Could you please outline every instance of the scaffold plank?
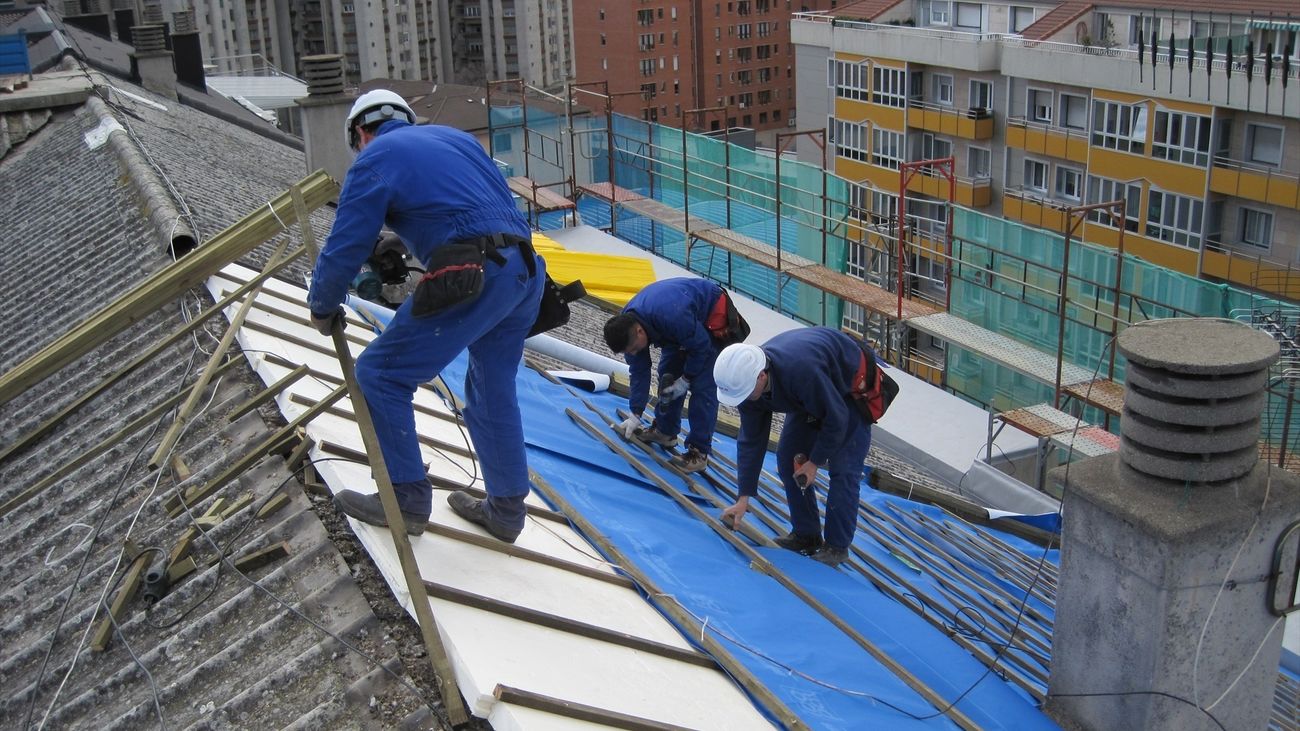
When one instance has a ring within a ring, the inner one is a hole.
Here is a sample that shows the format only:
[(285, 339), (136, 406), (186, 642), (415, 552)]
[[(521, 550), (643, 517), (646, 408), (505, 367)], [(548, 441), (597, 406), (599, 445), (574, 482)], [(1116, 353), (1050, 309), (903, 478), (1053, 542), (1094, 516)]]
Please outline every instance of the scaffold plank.
[(630, 190), (606, 182), (599, 182), (579, 185), (578, 190), (602, 199), (608, 203), (622, 203), (635, 200), (640, 200), (645, 197)]
[(627, 210), (650, 219), (655, 222), (672, 228), (680, 232), (694, 234), (718, 228), (718, 224), (712, 222), (705, 219), (687, 215), (683, 211), (653, 199), (644, 197), (622, 202), (622, 206)]
[(510, 190), (526, 200), (541, 212), (572, 209), (576, 207), (573, 201), (547, 188), (538, 185), (535, 181), (523, 176), (515, 176), (507, 178), (507, 183)]
[[(706, 231), (691, 231), (698, 238), (706, 243), (737, 254), (773, 269), (777, 269), (777, 249), (771, 245), (730, 229), (716, 227)], [(787, 273), (789, 269), (816, 266), (816, 262), (801, 256), (782, 251), (780, 257), (781, 271)]]
[[(909, 320), (908, 324), (916, 329), (943, 340), (955, 346), (983, 356), (1015, 371), (1049, 385), (1055, 385), (1057, 362), (1055, 357), (1006, 336), (999, 334), (950, 314), (942, 312)], [(1069, 363), (1063, 363), (1061, 373), (1062, 387), (1093, 381), (1094, 371)]]
[[(815, 265), (787, 271), (793, 279), (809, 284), (837, 297), (861, 306), (870, 312), (892, 319), (898, 319), (898, 297), (895, 293), (852, 276), (836, 272), (825, 267)], [(902, 302), (902, 321), (909, 322), (915, 318), (936, 314), (943, 311), (941, 307), (919, 300), (904, 298)]]
[(1120, 437), (1097, 426), (1081, 426), (1077, 433), (1071, 430), (1053, 435), (1049, 438), (1052, 443), (1061, 449), (1070, 451), (1075, 455), (1085, 457), (1100, 456), (1118, 451)]
[(1100, 409), (1114, 416), (1119, 416), (1123, 408), (1124, 390), (1124, 385), (1105, 379), (1097, 379), (1082, 383), (1072, 384), (1063, 388), (1064, 393), (1086, 404)]
[(1047, 404), (1037, 404), (1000, 413), (997, 418), (1037, 438), (1051, 437), (1059, 434), (1073, 432), (1077, 426), (1081, 429), (1089, 425), (1081, 423), (1078, 419)]

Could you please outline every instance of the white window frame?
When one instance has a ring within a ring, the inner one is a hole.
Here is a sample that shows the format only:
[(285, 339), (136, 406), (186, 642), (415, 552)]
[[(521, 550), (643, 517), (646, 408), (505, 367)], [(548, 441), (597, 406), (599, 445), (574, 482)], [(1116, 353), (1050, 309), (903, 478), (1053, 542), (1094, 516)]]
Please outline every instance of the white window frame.
[[(1247, 123), (1244, 152), (1246, 160), (1253, 163), (1275, 167), (1282, 165), (1284, 153), (1285, 129), (1279, 126), (1269, 124)], [(1271, 159), (1257, 156), (1257, 134), (1259, 130), (1265, 130), (1276, 131), (1278, 141), (1275, 159)]]
[[(1086, 130), (1088, 126), (1089, 110), (1088, 100), (1086, 96), (1079, 95), (1062, 92), (1059, 96), (1058, 102), (1060, 109), (1058, 125), (1063, 128), (1079, 130)], [(1070, 109), (1072, 100), (1078, 103), (1082, 118), (1078, 124), (1071, 124)]]
[(1239, 240), (1241, 244), (1267, 252), (1271, 250), (1272, 239), (1275, 219), (1271, 212), (1245, 207), (1241, 207), (1239, 217)]
[(954, 80), (952, 75), (946, 74), (934, 74), (932, 77), (932, 87), (933, 101), (938, 104), (946, 106), (953, 106), (955, 99)]
[(1155, 124), (1152, 133), (1152, 157), (1195, 166), (1204, 167), (1208, 164), (1211, 138), (1211, 117), (1186, 113), (1157, 107), (1154, 117)]
[(1093, 104), (1091, 144), (1101, 147), (1140, 155), (1145, 151), (1147, 106), (1143, 103), (1129, 104), (1114, 101), (1093, 99)]
[(1054, 92), (1050, 89), (1029, 87), (1026, 92), (1026, 119), (1042, 124), (1051, 124), (1053, 117), (1053, 108)]
[[(952, 28), (977, 32), (982, 31), (984, 19), (983, 4), (978, 2), (955, 2), (952, 11)], [(969, 21), (971, 11), (976, 14), (975, 24), (971, 25)]]
[(1199, 250), (1202, 238), (1201, 229), (1204, 212), (1204, 200), (1168, 192), (1152, 187), (1148, 192), (1148, 200), (1144, 236), (1156, 239), (1178, 246), (1195, 250)]
[(905, 108), (907, 99), (908, 83), (906, 69), (873, 64), (871, 78), (872, 87), (871, 98), (872, 103), (898, 108)]
[[(1103, 203), (1122, 199), (1126, 201), (1124, 226), (1127, 231), (1135, 232), (1139, 230), (1140, 218), (1141, 186), (1136, 183), (1128, 183), (1095, 176), (1088, 176), (1087, 204)], [(1094, 209), (1087, 214), (1088, 220), (1111, 228), (1116, 228), (1108, 211), (1101, 209)]]
[[(977, 181), (991, 179), (991, 149), (974, 146), (967, 146), (967, 177)], [(985, 164), (983, 170), (981, 171), (977, 161), (982, 156)]]
[(898, 200), (898, 195), (877, 189), (871, 189), (869, 196), (870, 203), (869, 214), (871, 222), (875, 225), (888, 225), (891, 220), (897, 216)]
[(1149, 44), (1153, 29), (1160, 38), (1161, 18), (1153, 15), (1131, 15), (1129, 19), (1129, 45), (1134, 46), (1138, 45), (1138, 32), (1142, 33), (1143, 43)]
[[(992, 81), (980, 79), (971, 79), (969, 83), (969, 108), (984, 108), (991, 112), (993, 108), (994, 90), (994, 85)], [(976, 89), (986, 89), (987, 93), (986, 104), (976, 104), (984, 94)]]
[(833, 131), (832, 138), (835, 145), (835, 154), (841, 157), (862, 162), (868, 160), (868, 151), (865, 146), (866, 140), (866, 125), (836, 119), (832, 117), (830, 127)]
[[(1022, 188), (1046, 195), (1048, 190), (1050, 171), (1050, 163), (1027, 156), (1024, 160)], [(1036, 173), (1041, 170), (1041, 176)]]
[(931, 0), (929, 3), (928, 13), (929, 17), (929, 25), (944, 26), (950, 25), (951, 19), (951, 4), (949, 0)]
[[(1056, 198), (1077, 202), (1083, 198), (1084, 177), (1082, 170), (1057, 164), (1054, 179), (1054, 194)], [(1072, 187), (1070, 181), (1074, 181)]]
[(877, 127), (873, 127), (871, 131), (871, 164), (899, 171), (903, 158), (904, 135), (900, 132)]
[[(1026, 28), (1034, 22), (1034, 8), (1029, 6), (1018, 6), (1012, 5), (1009, 10), (1008, 24), (1010, 33), (1020, 33)], [(1019, 16), (1026, 12), (1028, 13), (1028, 22), (1022, 24)]]

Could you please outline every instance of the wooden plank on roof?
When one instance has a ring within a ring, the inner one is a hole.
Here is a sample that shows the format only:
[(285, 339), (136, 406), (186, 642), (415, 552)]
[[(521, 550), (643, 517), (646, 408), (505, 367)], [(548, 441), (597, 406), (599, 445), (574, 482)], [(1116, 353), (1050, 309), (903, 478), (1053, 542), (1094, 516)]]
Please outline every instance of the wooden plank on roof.
[(510, 190), (526, 200), (538, 210), (542, 212), (573, 209), (577, 206), (573, 201), (543, 186), (539, 185), (531, 179), (523, 176), (512, 176), (507, 179), (507, 183)]

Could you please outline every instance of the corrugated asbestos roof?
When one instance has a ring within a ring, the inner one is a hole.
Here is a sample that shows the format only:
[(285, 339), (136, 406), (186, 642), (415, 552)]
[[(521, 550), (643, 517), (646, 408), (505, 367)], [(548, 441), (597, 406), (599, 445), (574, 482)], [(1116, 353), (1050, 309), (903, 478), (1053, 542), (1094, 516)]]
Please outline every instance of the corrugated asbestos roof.
[[(377, 618), (283, 457), (270, 456), (227, 488), (228, 502), (250, 493), (254, 504), (232, 512), (208, 534), (234, 556), (284, 542), (289, 554), (240, 577), (210, 564), (217, 552), (204, 537), (193, 542), (200, 567), (148, 611), (138, 599), (130, 603), (103, 653), (85, 649), (101, 594), (112, 600), (126, 567), (121, 555), (127, 534), (142, 548), (169, 551), (191, 522), (184, 514), (169, 519), (160, 504), (176, 490), (210, 478), (272, 432), (277, 416), (255, 410), (228, 422), (226, 415), (262, 389), (244, 364), (237, 361), (211, 389), (177, 450), (183, 465), (151, 473), (144, 465), (168, 421), (151, 419), (96, 457), (0, 517), (0, 726), (37, 728), (144, 728), (158, 725), (155, 697), (168, 726), (326, 728), (436, 727), (436, 718), (403, 669), (399, 643)], [(81, 105), (60, 108), (0, 159), (0, 301), (0, 373), (10, 369), (167, 264), (171, 229), (157, 211), (174, 211), (173, 226), (190, 228), (206, 240), (303, 176), (300, 152), (115, 79), (111, 84), (137, 97), (110, 91)], [(193, 294), (171, 302), (0, 408), (0, 505), (8, 505), (190, 384), (221, 331), (210, 326), (172, 346), (62, 420), (51, 432), (12, 454), (9, 448), (106, 376), (174, 331), (205, 305)], [(254, 510), (277, 491), (290, 502), (266, 518), (251, 518)], [(93, 132), (116, 128), (106, 143), (95, 145)], [(330, 216), (321, 211), (315, 228), (327, 231)], [(367, 655), (350, 652), (326, 630)]]

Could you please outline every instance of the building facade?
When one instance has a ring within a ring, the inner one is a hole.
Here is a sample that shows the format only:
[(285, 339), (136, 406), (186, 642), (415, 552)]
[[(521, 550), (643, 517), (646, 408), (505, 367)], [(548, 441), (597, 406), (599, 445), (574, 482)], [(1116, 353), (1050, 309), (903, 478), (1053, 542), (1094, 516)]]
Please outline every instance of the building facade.
[(788, 0), (756, 0), (621, 2), (610, 0), (573, 0), (577, 78), (580, 83), (606, 81), (611, 94), (615, 94), (614, 108), (618, 113), (680, 127), (688, 110), (717, 109), (684, 121), (688, 128), (716, 129), (739, 127), (763, 130), (795, 127), (794, 50), (790, 42), (791, 12), (830, 9), (835, 2), (812, 0), (792, 5)]
[(871, 0), (840, 8), (834, 15), (798, 14), (793, 21), (801, 118), (825, 117), (835, 172), (857, 183), (855, 206), (861, 220), (881, 222), (896, 217), (901, 181), (907, 162), (953, 157), (952, 185), (932, 167), (910, 178), (907, 187), (909, 226), (941, 236), (947, 225), (942, 203), (949, 198), (974, 210), (1057, 231), (1067, 229), (1068, 209), (1123, 199), (1124, 210), (1082, 213), (1074, 237), (1115, 248), (1123, 231), (1125, 253), (1188, 274), (1217, 279), (1296, 298), (1290, 270), (1300, 263), (1300, 50), (1296, 41), (1300, 18), (1285, 20), (1291, 0), (1252, 0), (1249, 14), (1212, 15), (1194, 2), (981, 3), (940, 0)]

